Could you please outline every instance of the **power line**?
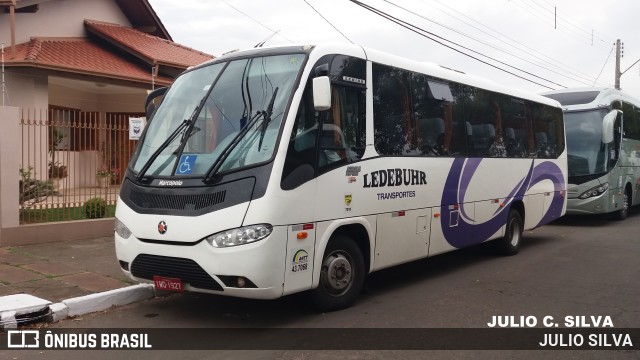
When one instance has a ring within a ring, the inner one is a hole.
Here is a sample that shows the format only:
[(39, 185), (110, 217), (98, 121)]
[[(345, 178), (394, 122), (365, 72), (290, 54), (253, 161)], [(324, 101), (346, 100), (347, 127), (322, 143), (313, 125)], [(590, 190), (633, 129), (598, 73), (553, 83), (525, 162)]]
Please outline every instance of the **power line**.
[[(567, 78), (571, 80), (579, 82), (585, 85), (589, 85), (591, 79), (587, 79), (589, 82), (585, 82), (569, 76), (563, 73), (553, 70), (529, 60), (519, 56), (495, 45), (484, 41), (469, 35), (453, 28), (431, 19), (425, 17), (410, 10), (391, 2), (387, 0), (383, 0), (383, 1), (421, 18), (428, 21), (436, 24), (449, 30), (487, 46), (511, 56), (515, 58), (533, 65), (548, 71)], [(536, 75), (530, 73), (530, 75), (537, 77), (541, 79), (547, 80)], [(503, 64), (512, 67), (514, 66), (498, 61)], [(563, 87), (565, 86), (555, 83), (553, 84)], [(529, 54), (533, 56), (535, 55)], [(487, 57), (489, 56), (483, 55)]]
[(272, 33), (276, 33), (279, 36), (291, 43), (295, 43), (293, 41), (280, 34), (279, 35), (279, 30), (277, 31), (270, 28), (254, 18), (235, 7), (226, 1), (224, 0), (219, 0), (221, 1), (233, 9), (252, 20), (256, 23), (260, 25), (268, 30)]
[(593, 85), (595, 85), (596, 82), (602, 73), (611, 55), (612, 54), (615, 47), (615, 45), (613, 46), (612, 47), (608, 57), (607, 58), (596, 80)]
[(321, 17), (330, 25), (339, 33), (346, 39), (353, 44), (356, 44), (352, 41), (335, 26), (326, 18), (317, 10), (306, 0), (303, 1), (310, 7)]
[[(447, 15), (475, 29), (500, 42), (534, 58), (545, 64), (552, 66), (559, 70), (576, 77), (585, 80), (590, 83), (594, 78), (590, 75), (574, 69), (571, 67), (536, 50), (517, 40), (494, 29), (441, 2), (437, 0), (432, 0), (435, 2), (449, 10), (450, 11), (446, 11), (427, 3), (423, 0), (420, 1), (424, 4), (429, 5)], [(502, 39), (486, 31), (485, 30), (451, 14), (452, 11), (470, 20), (475, 23), (504, 38)], [(581, 83), (588, 84), (570, 77), (565, 74), (560, 74), (560, 75)], [(558, 73), (536, 64), (536, 65), (554, 73), (558, 74)], [(508, 40), (513, 43), (506, 42), (504, 39)]]
[[(568, 13), (564, 12), (561, 8), (557, 7), (558, 14), (559, 13), (560, 13), (564, 14), (566, 18), (570, 19), (573, 23), (577, 24), (577, 25), (585, 27), (584, 25), (577, 20), (571, 17)], [(610, 34), (605, 34), (605, 36), (609, 39), (603, 39), (603, 42), (607, 43), (611, 43), (615, 41), (613, 36), (608, 35)], [(551, 3), (547, 0), (542, 0), (550, 6), (556, 7), (557, 6)]]
[[(541, 14), (539, 9), (535, 8), (529, 3), (523, 0), (522, 0), (522, 4), (527, 7), (526, 8), (517, 2), (517, 0), (514, 0), (509, 2), (511, 3), (532, 15), (542, 21), (549, 25), (554, 26), (554, 22), (549, 20), (549, 19), (545, 14)], [(586, 37), (572, 29), (564, 28), (562, 32), (584, 42), (584, 41), (591, 42), (591, 37)], [(604, 44), (598, 44), (594, 46), (601, 46)]]
[[(542, 9), (547, 12), (554, 15), (559, 21), (563, 21), (567, 23), (566, 24), (571, 26), (581, 32), (584, 32), (586, 36), (591, 37), (593, 41), (593, 39), (598, 39), (605, 44), (605, 40), (600, 38), (594, 34), (592, 29), (586, 29), (580, 26), (574, 24), (568, 21), (564, 20), (564, 17), (557, 17), (557, 7), (553, 6), (551, 7), (553, 7), (555, 11), (553, 11), (550, 9), (539, 3), (535, 0), (531, 0), (534, 4)], [(607, 43), (610, 41), (606, 41)]]
[(264, 44), (274, 36), (278, 34), (281, 30), (278, 30), (270, 35), (266, 38), (255, 45), (254, 48), (262, 47)]
[[(504, 72), (548, 89), (554, 90), (553, 88), (524, 77), (483, 60), (462, 51), (444, 43), (426, 34), (429, 34), (456, 45), (464, 49), (474, 51), (449, 40), (434, 34), (414, 25), (399, 19), (389, 14), (371, 6), (363, 3), (357, 0), (349, 0), (359, 6), (360, 6), (405, 28), (417, 34), (427, 38), (439, 44), (466, 56)], [(538, 77), (525, 71), (507, 64), (509, 66), (519, 71)], [(497, 60), (477, 52), (475, 52), (490, 59), (499, 62), (498, 60)], [(554, 82), (541, 78), (543, 80), (552, 83)]]

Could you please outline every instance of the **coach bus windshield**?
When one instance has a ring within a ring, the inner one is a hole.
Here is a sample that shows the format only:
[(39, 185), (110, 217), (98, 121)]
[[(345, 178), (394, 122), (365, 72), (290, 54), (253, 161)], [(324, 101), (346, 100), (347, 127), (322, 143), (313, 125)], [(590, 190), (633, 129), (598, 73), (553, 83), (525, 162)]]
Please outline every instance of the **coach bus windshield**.
[(134, 172), (143, 172), (146, 177), (171, 177), (176, 176), (201, 177), (211, 172), (213, 165), (217, 163), (218, 171), (222, 172), (248, 166), (266, 161), (272, 158), (286, 107), (305, 57), (303, 53), (247, 58), (217, 63), (197, 68), (181, 75), (170, 88), (148, 127), (147, 131), (131, 161)]
[(602, 142), (603, 123), (603, 118), (607, 113), (607, 109), (595, 109), (585, 111), (565, 112), (564, 117), (565, 121), (568, 155), (568, 171), (570, 177), (603, 174), (608, 171), (608, 148), (610, 144), (606, 144)]

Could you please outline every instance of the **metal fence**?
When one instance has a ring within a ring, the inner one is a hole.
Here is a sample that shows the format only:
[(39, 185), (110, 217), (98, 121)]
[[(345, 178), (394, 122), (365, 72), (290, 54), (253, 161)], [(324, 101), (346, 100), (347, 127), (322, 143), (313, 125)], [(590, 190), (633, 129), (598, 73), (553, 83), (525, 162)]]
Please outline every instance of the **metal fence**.
[(139, 117), (145, 115), (137, 113), (114, 113), (84, 112), (79, 110), (52, 106), (45, 110), (23, 109), (20, 123), (22, 130), (22, 148), (17, 156), (21, 156), (20, 179), (20, 224), (27, 224), (56, 221), (64, 221), (114, 216), (116, 202), (124, 170), (137, 142), (129, 140), (129, 117)]

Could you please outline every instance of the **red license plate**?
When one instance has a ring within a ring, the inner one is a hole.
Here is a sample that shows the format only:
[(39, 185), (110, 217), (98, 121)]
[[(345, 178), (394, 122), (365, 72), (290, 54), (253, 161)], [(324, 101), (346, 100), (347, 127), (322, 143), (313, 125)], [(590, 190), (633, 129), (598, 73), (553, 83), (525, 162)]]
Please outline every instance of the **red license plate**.
[(158, 276), (157, 275), (153, 277), (154, 283), (156, 288), (160, 290), (171, 291), (184, 291), (184, 287), (181, 280), (177, 278), (170, 278)]

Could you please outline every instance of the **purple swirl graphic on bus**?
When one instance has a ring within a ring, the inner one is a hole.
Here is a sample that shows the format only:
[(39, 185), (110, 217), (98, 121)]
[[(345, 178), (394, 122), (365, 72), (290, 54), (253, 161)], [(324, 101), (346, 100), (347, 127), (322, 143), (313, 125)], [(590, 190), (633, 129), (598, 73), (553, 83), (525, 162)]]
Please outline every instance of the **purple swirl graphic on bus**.
[[(534, 166), (533, 159), (527, 174), (509, 193), (503, 201), (503, 205), (497, 209), (490, 220), (477, 224), (468, 215), (464, 208), (466, 191), (482, 159), (470, 159), (458, 158), (454, 161), (446, 181), (441, 204), (441, 226), (444, 236), (448, 243), (455, 247), (460, 248), (483, 242), (496, 233), (506, 222), (509, 208), (514, 201), (520, 201), (524, 198), (526, 191), (541, 181), (548, 180), (552, 181), (554, 185), (554, 193), (549, 207), (536, 227), (543, 225), (561, 216), (564, 203), (564, 194), (565, 190), (564, 177), (560, 168), (552, 162), (546, 161)], [(456, 226), (450, 226), (452, 213), (450, 206), (456, 206), (459, 212)]]

